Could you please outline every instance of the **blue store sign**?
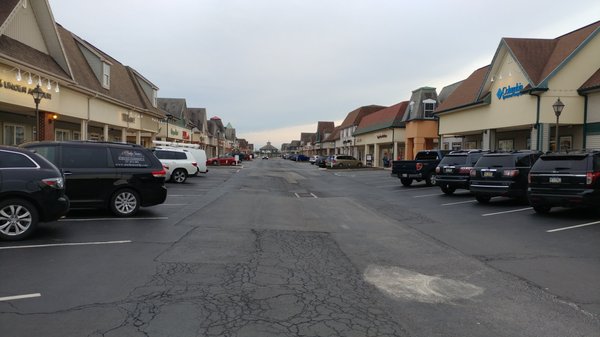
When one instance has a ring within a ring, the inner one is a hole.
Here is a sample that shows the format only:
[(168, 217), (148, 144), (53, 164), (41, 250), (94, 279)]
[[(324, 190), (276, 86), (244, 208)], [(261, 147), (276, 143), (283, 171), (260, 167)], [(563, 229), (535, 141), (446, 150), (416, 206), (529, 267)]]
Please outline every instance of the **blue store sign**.
[(522, 91), (524, 87), (521, 83), (517, 83), (513, 86), (506, 86), (498, 89), (496, 95), (498, 99), (505, 99), (520, 96), (521, 94), (521, 89)]

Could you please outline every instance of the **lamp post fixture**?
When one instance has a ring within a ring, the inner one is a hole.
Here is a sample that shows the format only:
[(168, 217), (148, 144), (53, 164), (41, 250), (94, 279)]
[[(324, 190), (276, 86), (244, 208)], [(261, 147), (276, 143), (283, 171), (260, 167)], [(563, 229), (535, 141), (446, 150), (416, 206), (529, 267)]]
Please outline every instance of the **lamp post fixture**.
[(39, 118), (39, 104), (44, 96), (45, 94), (38, 84), (31, 92), (31, 94), (33, 97), (35, 104), (35, 136), (35, 140), (39, 142), (39, 131), (40, 127)]
[(555, 148), (556, 152), (560, 152), (560, 142), (558, 137), (559, 133), (559, 118), (563, 109), (565, 105), (561, 101), (559, 97), (557, 100), (552, 106), (556, 116), (555, 137), (555, 144), (556, 144)]

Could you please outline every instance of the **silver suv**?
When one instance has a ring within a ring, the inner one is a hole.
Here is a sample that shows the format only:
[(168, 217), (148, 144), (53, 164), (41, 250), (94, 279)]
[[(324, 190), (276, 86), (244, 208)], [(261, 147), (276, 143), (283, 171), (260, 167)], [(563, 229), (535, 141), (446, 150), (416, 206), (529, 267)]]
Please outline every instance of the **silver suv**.
[(327, 162), (327, 167), (336, 168), (348, 168), (355, 167), (359, 168), (363, 166), (363, 162), (359, 160), (352, 156), (346, 155), (336, 155), (331, 157), (330, 157)]

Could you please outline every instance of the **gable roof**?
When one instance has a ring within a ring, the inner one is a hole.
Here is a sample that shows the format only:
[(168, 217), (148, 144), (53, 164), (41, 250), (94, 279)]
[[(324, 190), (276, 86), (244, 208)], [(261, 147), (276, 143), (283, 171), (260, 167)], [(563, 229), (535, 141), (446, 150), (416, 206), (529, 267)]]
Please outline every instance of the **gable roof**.
[(490, 64), (474, 71), (468, 78), (461, 82), (458, 86), (436, 109), (435, 113), (441, 113), (479, 103), (483, 100), (481, 99), (486, 96), (480, 97), (480, 92), (486, 76), (490, 68)]
[(175, 117), (179, 119), (183, 119), (184, 115), (187, 110), (186, 101), (184, 98), (158, 98), (158, 108), (164, 111), (169, 113)]
[(301, 135), (300, 140), (302, 144), (314, 143), (316, 136), (316, 135), (317, 134), (313, 133), (302, 132)]
[(361, 121), (354, 133), (354, 135), (358, 135), (379, 130), (397, 127), (403, 127), (406, 125), (402, 120), (409, 103), (408, 101), (404, 101), (375, 112), (364, 117)]
[(334, 122), (330, 121), (319, 121), (317, 125), (316, 140), (318, 142), (323, 142), (326, 137), (326, 135), (331, 134), (335, 128)]
[(336, 140), (340, 140), (340, 134), (341, 126), (337, 126), (339, 127), (335, 127), (333, 131), (324, 141), (325, 142), (335, 142)]
[(581, 93), (584, 93), (600, 89), (600, 68), (577, 90)]
[(346, 117), (340, 126), (342, 129), (350, 127), (359, 125), (359, 124), (363, 117), (369, 114), (380, 110), (386, 107), (383, 106), (374, 105), (367, 106), (363, 106), (356, 109), (350, 112)]
[[(8, 18), (16, 9), (15, 10), (16, 5), (21, 1), (19, 0), (4, 0), (0, 2), (0, 28), (4, 28), (5, 23), (7, 22)], [(2, 31), (1, 29), (0, 32)]]

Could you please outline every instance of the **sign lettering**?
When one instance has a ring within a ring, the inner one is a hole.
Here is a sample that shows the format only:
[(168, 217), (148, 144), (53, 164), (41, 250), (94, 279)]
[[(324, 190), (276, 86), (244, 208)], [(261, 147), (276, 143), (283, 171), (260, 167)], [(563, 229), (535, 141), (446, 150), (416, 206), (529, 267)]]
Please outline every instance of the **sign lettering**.
[(513, 86), (506, 86), (498, 89), (496, 95), (498, 99), (502, 99), (502, 100), (510, 98), (515, 97), (521, 96), (521, 92), (524, 88), (523, 84), (519, 83), (517, 83)]
[[(28, 87), (17, 84), (0, 79), (0, 87), (6, 89), (14, 91), (20, 93), (22, 93), (30, 95), (33, 90), (33, 88), (28, 88)], [(51, 100), (53, 96), (49, 93), (44, 93), (43, 98), (46, 99)]]

